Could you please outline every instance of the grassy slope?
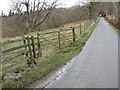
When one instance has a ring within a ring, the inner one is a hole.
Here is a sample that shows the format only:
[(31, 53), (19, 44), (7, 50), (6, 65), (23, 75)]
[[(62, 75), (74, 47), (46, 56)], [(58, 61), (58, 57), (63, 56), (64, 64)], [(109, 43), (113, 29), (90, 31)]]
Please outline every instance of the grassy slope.
[(16, 80), (7, 81), (3, 82), (3, 88), (10, 88), (21, 87), (25, 87), (25, 86), (30, 84), (32, 82), (38, 79), (39, 79), (50, 72), (56, 69), (56, 67), (58, 67), (65, 64), (65, 62), (69, 61), (72, 58), (79, 53), (82, 48), (83, 47), (85, 43), (88, 39), (92, 32), (95, 26), (95, 24), (93, 27), (87, 30), (81, 35), (80, 39), (68, 47), (64, 48), (59, 51), (54, 52), (49, 58), (46, 58), (42, 60), (38, 60), (37, 65), (37, 67), (35, 67), (27, 68), (29, 69), (23, 72), (21, 72), (22, 76), (20, 79)]

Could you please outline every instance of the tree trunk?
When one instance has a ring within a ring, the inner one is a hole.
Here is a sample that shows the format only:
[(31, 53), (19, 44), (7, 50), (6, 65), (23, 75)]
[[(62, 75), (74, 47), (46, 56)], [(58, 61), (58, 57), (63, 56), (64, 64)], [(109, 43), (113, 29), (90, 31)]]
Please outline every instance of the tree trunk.
[(28, 32), (31, 32), (31, 26), (30, 17), (29, 6), (29, 0), (28, 1), (28, 2), (25, 3), (25, 4), (27, 11), (27, 18), (26, 16), (27, 22), (27, 26)]

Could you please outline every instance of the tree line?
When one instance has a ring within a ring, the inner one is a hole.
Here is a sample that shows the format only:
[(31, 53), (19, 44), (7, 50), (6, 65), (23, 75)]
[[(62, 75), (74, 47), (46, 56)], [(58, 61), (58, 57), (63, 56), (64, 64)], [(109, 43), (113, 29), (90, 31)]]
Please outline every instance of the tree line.
[[(30, 1), (32, 0), (25, 0), (21, 1), (13, 2), (14, 9), (9, 11), (9, 15), (8, 16), (13, 18), (14, 19), (14, 23), (24, 34), (35, 31), (38, 31), (50, 28), (54, 28), (58, 27), (63, 24), (68, 23), (74, 22), (79, 20), (92, 19), (97, 17), (103, 12), (107, 15), (112, 15), (110, 16), (117, 17), (118, 19), (119, 15), (118, 13), (119, 11), (119, 6), (118, 2), (88, 2), (82, 5), (81, 6), (78, 2), (76, 5), (69, 8), (60, 8), (56, 7), (60, 4), (56, 3), (59, 1), (57, 0), (53, 0), (53, 2), (49, 3), (45, 0), (42, 1), (44, 2), (39, 2), (39, 0), (33, 0), (33, 2)], [(24, 6), (24, 10), (23, 8)]]

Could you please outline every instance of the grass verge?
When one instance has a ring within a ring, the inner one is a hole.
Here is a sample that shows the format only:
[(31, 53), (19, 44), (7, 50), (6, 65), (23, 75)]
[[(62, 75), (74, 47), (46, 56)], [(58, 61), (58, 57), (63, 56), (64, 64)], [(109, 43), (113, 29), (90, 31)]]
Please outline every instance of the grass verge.
[(31, 67), (23, 72), (21, 72), (22, 76), (20, 79), (16, 80), (12, 80), (6, 81), (2, 83), (2, 88), (22, 88), (27, 86), (34, 81), (39, 79), (41, 78), (50, 72), (54, 70), (58, 67), (65, 64), (68, 61), (78, 54), (84, 45), (86, 41), (87, 41), (96, 25), (98, 21), (92, 26), (92, 27), (85, 31), (84, 31), (79, 40), (69, 46), (59, 50), (60, 51), (53, 52), (53, 53), (49, 58), (45, 58), (42, 60), (38, 60), (37, 62), (37, 66), (35, 66)]

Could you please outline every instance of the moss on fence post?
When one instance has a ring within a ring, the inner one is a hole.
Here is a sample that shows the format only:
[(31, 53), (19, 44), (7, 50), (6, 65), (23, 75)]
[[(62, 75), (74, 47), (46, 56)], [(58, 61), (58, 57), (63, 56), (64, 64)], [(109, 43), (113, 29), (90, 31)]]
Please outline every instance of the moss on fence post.
[(35, 60), (36, 57), (36, 51), (35, 47), (34, 36), (31, 36), (32, 45), (33, 51), (33, 56)]
[(58, 30), (58, 38), (59, 50), (61, 48), (60, 37), (60, 32)]
[(82, 30), (81, 23), (80, 24), (80, 36), (82, 34)]
[(31, 46), (30, 39), (31, 38), (27, 37), (28, 47), (29, 48), (30, 60), (28, 62), (28, 66), (30, 66), (33, 62), (36, 66), (36, 63), (34, 59), (32, 54), (32, 50)]
[(27, 45), (26, 41), (26, 37), (24, 35), (23, 37), (23, 41), (25, 48), (25, 55), (28, 56), (27, 46), (25, 45)]
[(37, 40), (38, 46), (38, 56), (42, 57), (42, 51), (40, 41), (39, 34), (37, 32), (37, 38), (38, 42)]
[(72, 30), (73, 36), (73, 42), (75, 42), (75, 28), (73, 26)]

